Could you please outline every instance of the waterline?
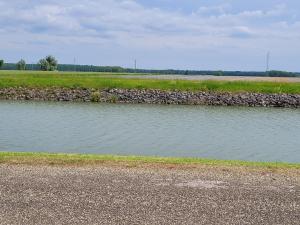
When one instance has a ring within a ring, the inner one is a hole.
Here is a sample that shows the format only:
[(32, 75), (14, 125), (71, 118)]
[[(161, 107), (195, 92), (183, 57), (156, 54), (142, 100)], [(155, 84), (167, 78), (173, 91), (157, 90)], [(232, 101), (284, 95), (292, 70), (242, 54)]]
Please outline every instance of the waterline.
[(110, 104), (69, 103), (47, 102), (20, 102), (0, 101), (0, 150), (5, 151), (24, 151), (104, 154), (131, 155), (159, 156), (166, 157), (191, 157), (261, 161), (267, 161), (300, 162), (300, 111), (296, 109), (225, 107), (188, 106), (131, 105)]

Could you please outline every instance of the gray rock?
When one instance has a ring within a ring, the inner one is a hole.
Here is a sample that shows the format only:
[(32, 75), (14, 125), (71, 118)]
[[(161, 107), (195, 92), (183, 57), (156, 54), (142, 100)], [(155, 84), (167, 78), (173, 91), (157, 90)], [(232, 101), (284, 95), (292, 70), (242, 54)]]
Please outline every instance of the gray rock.
[(78, 88), (74, 89), (62, 88), (46, 88), (42, 89), (38, 88), (33, 88), (15, 87), (13, 88), (6, 88), (0, 89), (0, 99), (15, 100), (29, 100), (52, 101), (75, 101), (88, 102), (92, 101), (93, 93), (98, 92), (100, 93), (100, 97), (99, 102), (133, 103), (160, 104), (170, 104), (193, 105), (209, 105), (232, 106), (245, 106), (278, 107), (291, 107), (296, 108), (300, 107), (300, 95), (294, 94), (274, 94), (252, 93), (229, 93), (207, 92), (168, 91), (149, 89), (106, 89), (102, 90)]

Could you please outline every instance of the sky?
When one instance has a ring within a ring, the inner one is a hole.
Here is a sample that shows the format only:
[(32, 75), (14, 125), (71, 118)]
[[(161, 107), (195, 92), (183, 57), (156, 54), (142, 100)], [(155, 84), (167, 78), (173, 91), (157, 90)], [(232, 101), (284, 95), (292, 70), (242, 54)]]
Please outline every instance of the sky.
[(270, 50), (270, 68), (276, 70), (300, 71), (300, 0), (253, 0), (249, 1), (233, 0), (87, 0), (0, 0), (0, 57), (7, 62), (15, 62), (22, 58), (28, 63), (32, 63), (49, 54), (54, 55), (60, 63), (104, 65), (114, 65), (132, 68), (136, 58), (138, 68), (167, 69), (220, 70), (231, 70), (262, 71), (266, 70), (266, 55)]

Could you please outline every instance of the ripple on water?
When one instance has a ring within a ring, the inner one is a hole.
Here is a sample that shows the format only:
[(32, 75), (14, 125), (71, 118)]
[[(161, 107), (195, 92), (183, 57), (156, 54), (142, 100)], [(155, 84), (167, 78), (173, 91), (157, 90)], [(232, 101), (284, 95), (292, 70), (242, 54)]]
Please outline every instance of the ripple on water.
[(141, 105), (109, 104), (69, 103), (47, 102), (20, 102), (0, 101), (0, 149), (6, 151), (37, 151), (60, 152), (93, 153), (107, 154), (173, 156), (178, 157), (204, 157), (222, 159), (238, 159), (243, 160), (300, 162), (300, 109), (258, 108), (233, 107), (191, 106)]

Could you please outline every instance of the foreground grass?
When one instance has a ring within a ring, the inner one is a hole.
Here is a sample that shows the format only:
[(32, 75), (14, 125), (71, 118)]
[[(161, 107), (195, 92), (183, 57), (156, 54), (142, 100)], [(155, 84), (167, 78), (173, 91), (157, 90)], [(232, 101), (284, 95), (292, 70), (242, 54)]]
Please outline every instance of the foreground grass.
[(279, 162), (250, 162), (234, 160), (215, 160), (211, 159), (189, 158), (174, 158), (158, 157), (136, 156), (126, 156), (106, 155), (84, 154), (62, 154), (40, 153), (9, 152), (0, 152), (0, 163), (14, 164), (45, 165), (92, 165), (106, 163), (113, 163), (134, 165), (143, 164), (159, 164), (166, 165), (164, 164), (181, 165), (198, 165), (221, 166), (228, 166), (251, 167), (261, 168), (276, 169), (300, 169), (300, 164), (285, 163)]
[[(203, 91), (226, 92), (242, 92), (265, 93), (277, 93), (300, 94), (300, 82), (291, 83), (285, 82), (270, 82), (248, 81), (214, 81), (210, 80), (202, 81), (178, 80), (165, 80), (133, 78), (131, 79), (117, 77), (113, 77), (114, 75), (107, 73), (84, 73), (48, 72), (34, 72), (0, 71), (0, 88), (17, 87), (40, 88), (92, 88), (99, 89), (112, 88), (135, 89), (151, 89), (168, 90), (191, 91)], [(122, 74), (125, 76), (129, 74)]]

